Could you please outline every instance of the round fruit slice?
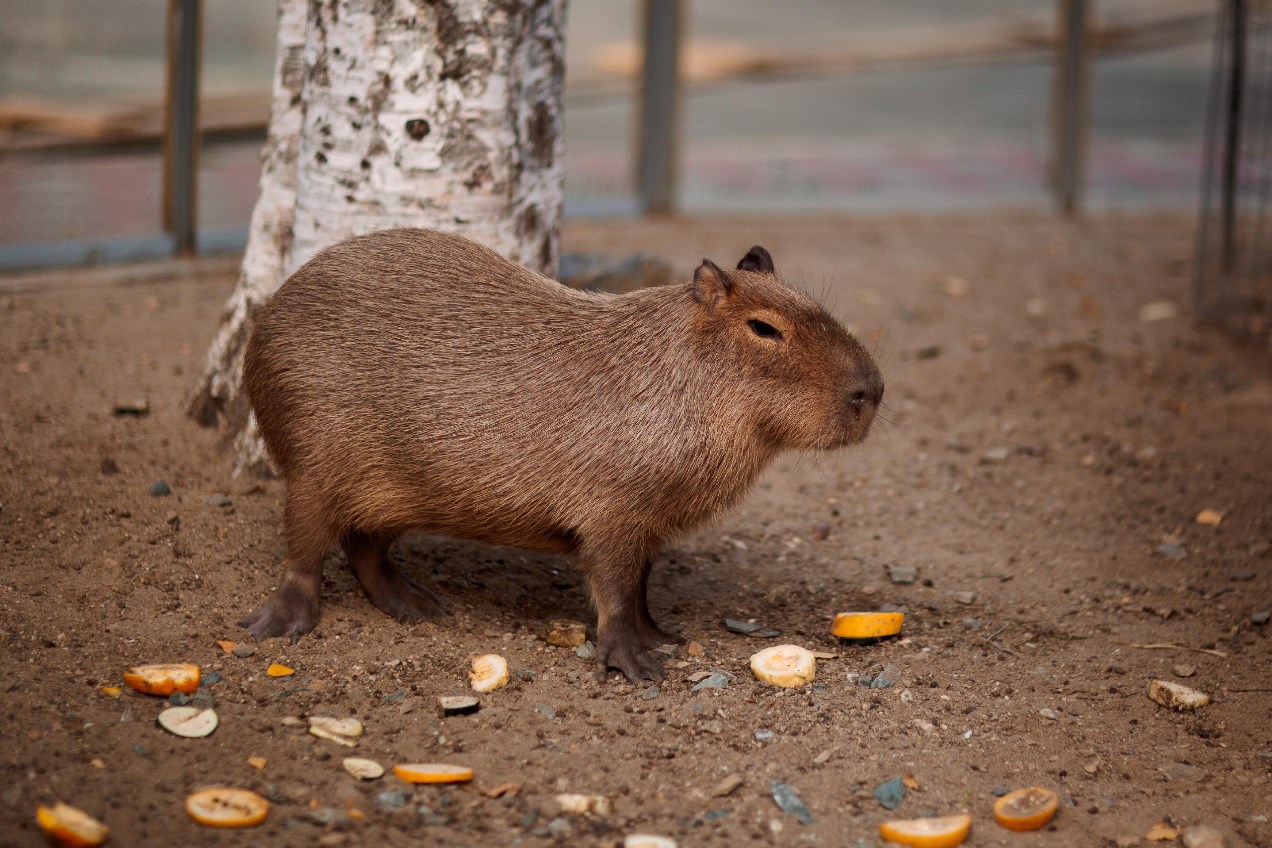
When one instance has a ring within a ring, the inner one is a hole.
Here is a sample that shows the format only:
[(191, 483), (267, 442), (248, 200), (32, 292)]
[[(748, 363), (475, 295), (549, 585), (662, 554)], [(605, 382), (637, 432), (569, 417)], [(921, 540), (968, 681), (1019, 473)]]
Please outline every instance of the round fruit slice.
[(995, 819), (1002, 827), (1015, 831), (1024, 831), (1037, 830), (1049, 822), (1057, 812), (1058, 804), (1058, 797), (1056, 793), (1043, 787), (1032, 787), (1013, 791), (1003, 796), (996, 801), (993, 808)]
[(414, 763), (412, 764), (399, 764), (393, 768), (394, 775), (406, 782), (416, 784), (447, 783), (467, 782), (473, 778), (473, 772), (471, 768), (446, 764), (428, 763)]
[(469, 676), (472, 687), (475, 691), (486, 693), (503, 686), (509, 681), (509, 674), (506, 659), (494, 653), (474, 658)]
[(51, 844), (60, 848), (87, 848), (100, 845), (109, 833), (109, 828), (81, 810), (59, 801), (51, 807), (40, 805), (37, 809), (37, 822)]
[(213, 732), (218, 725), (218, 716), (214, 709), (191, 706), (169, 707), (159, 714), (157, 721), (163, 728), (176, 735), (186, 738), (199, 738), (207, 736)]
[(760, 680), (780, 687), (797, 687), (812, 681), (815, 677), (816, 663), (813, 654), (804, 648), (794, 645), (779, 645), (762, 650), (751, 657), (750, 665), (755, 676)]
[(342, 759), (342, 766), (351, 775), (361, 780), (374, 780), (383, 776), (385, 770), (382, 765), (375, 761), (365, 758), (350, 757)]
[(898, 634), (902, 630), (905, 614), (898, 612), (848, 612), (836, 614), (830, 633), (842, 639), (871, 641)]
[(123, 675), (124, 681), (130, 688), (143, 693), (167, 697), (174, 692), (192, 694), (198, 689), (200, 678), (199, 666), (189, 663), (178, 663), (174, 664), (153, 664), (134, 667)]
[(250, 790), (227, 787), (212, 787), (194, 792), (185, 801), (185, 810), (196, 822), (209, 826), (230, 828), (251, 827), (259, 824), (265, 820), (269, 808), (268, 801)]
[(969, 834), (972, 821), (970, 814), (960, 814), (952, 816), (889, 821), (880, 824), (880, 835), (887, 841), (916, 848), (948, 848), (962, 844)]

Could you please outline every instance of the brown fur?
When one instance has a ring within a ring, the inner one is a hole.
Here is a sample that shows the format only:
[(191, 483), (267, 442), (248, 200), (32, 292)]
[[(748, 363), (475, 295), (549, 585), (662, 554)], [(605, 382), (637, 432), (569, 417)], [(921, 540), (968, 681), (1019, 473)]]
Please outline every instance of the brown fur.
[(598, 611), (598, 661), (633, 678), (661, 675), (658, 663), (641, 650), (675, 638), (656, 627), (644, 602), (649, 566), (658, 545), (736, 502), (777, 451), (789, 448), (830, 449), (864, 439), (884, 388), (870, 355), (817, 303), (780, 282), (764, 249), (755, 248), (729, 273), (704, 260), (691, 284), (646, 289), (619, 296), (573, 291), (464, 238), (405, 228), (355, 238), (326, 249), (287, 280), (259, 315), (245, 355), (245, 382), (261, 432), (288, 482), (285, 512), (288, 574), (274, 596), (243, 623), (258, 637), (306, 633), (316, 624), (322, 560), (331, 542), (340, 541), (371, 601), (402, 620), (435, 616), (443, 607), (434, 594), (395, 571), (384, 554), (393, 538), (413, 530), (577, 555)]

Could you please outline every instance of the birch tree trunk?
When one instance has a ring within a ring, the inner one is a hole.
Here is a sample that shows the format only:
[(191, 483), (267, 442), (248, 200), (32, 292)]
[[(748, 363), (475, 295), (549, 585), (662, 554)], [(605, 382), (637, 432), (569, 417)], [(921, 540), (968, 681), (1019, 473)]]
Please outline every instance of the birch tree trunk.
[(242, 271), (209, 354), (204, 378), (191, 403), (190, 413), (206, 426), (219, 426), (235, 451), (238, 469), (263, 469), (267, 460), (242, 391), (241, 361), (254, 312), (288, 275), (325, 246), (351, 236), (397, 226), (420, 226), (460, 233), (548, 275), (555, 275), (563, 191), (561, 102), (565, 0), (308, 0), (280, 0), (278, 52), (269, 138)]

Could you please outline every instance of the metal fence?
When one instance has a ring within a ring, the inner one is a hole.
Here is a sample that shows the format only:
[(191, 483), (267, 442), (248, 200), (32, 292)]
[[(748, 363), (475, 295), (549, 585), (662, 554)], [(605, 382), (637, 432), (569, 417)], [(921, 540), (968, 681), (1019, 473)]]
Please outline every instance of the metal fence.
[(1272, 0), (1225, 0), (1216, 38), (1214, 70), (1207, 130), (1207, 150), (1194, 270), (1194, 306), (1197, 313), (1241, 333), (1268, 334), (1272, 327), (1272, 190)]

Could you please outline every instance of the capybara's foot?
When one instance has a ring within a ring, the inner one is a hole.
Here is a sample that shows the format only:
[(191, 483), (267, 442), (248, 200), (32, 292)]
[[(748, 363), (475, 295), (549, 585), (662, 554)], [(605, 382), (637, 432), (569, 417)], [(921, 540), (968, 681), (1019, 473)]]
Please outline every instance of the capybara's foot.
[(272, 637), (288, 637), (294, 641), (314, 628), (317, 622), (319, 603), (317, 593), (289, 577), (261, 607), (238, 623), (247, 629), (256, 640)]
[(623, 673), (629, 681), (635, 683), (643, 679), (662, 680), (664, 676), (664, 671), (660, 662), (643, 649), (639, 640), (634, 632), (628, 632), (616, 637), (603, 636), (598, 639), (597, 656), (598, 663), (597, 677), (602, 680), (606, 678), (610, 669), (616, 669)]
[(685, 643), (685, 638), (678, 634), (667, 631), (659, 627), (651, 618), (637, 626), (637, 635), (642, 647), (648, 649), (655, 649), (665, 644), (679, 645)]
[(406, 576), (386, 560), (381, 566), (376, 580), (363, 580), (362, 585), (373, 604), (403, 624), (409, 624), (423, 620), (436, 621), (450, 615), (449, 605), (430, 589), (417, 583)]

